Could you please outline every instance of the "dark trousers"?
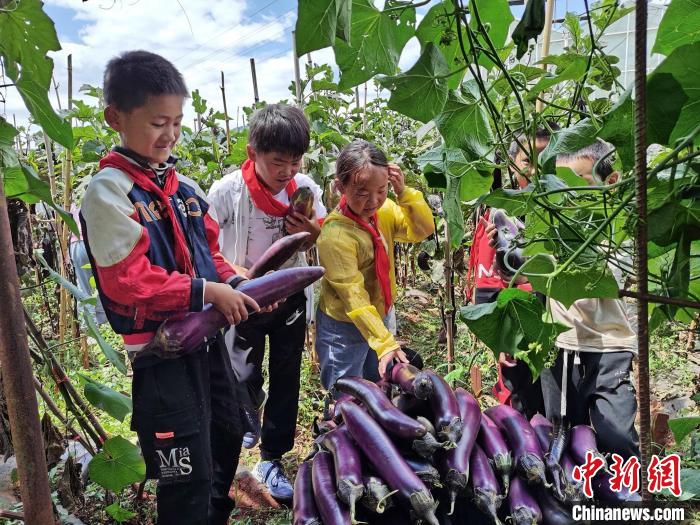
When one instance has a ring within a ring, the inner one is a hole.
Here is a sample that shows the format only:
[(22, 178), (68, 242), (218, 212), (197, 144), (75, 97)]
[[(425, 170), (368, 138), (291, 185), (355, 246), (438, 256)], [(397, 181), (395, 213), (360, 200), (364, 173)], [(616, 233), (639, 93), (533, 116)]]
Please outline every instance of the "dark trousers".
[(272, 312), (254, 316), (236, 328), (235, 341), (235, 351), (244, 351), (251, 348), (247, 361), (255, 367), (250, 377), (245, 381), (243, 395), (247, 396), (246, 404), (253, 409), (258, 409), (263, 400), (263, 390), (264, 378), (262, 373), (266, 336), (269, 338), (269, 357), (268, 362), (269, 384), (268, 398), (264, 409), (260, 448), (262, 460), (280, 459), (283, 454), (291, 450), (294, 444), (298, 406), (301, 360), (304, 346), (306, 321), (306, 298), (302, 291), (289, 298)]
[(137, 360), (134, 365), (132, 392), (133, 405), (132, 430), (137, 432), (145, 463), (147, 478), (158, 479), (157, 498), (158, 525), (225, 525), (235, 504), (228, 496), (238, 462), (242, 438), (240, 405), (234, 377), (222, 337), (217, 337), (210, 344), (195, 352), (177, 359), (153, 361), (149, 356), (146, 367)]
[[(639, 456), (639, 439), (634, 425), (637, 409), (636, 393), (631, 379), (632, 361), (633, 356), (631, 352), (620, 351), (600, 353), (579, 352), (580, 364), (575, 364), (573, 352), (568, 355), (567, 420), (573, 425), (586, 424), (592, 426), (596, 432), (598, 445), (601, 452), (618, 454), (626, 459), (631, 456)], [(542, 387), (547, 417), (551, 419), (561, 414), (562, 373), (564, 349), (560, 351), (553, 367), (543, 370), (541, 374)]]

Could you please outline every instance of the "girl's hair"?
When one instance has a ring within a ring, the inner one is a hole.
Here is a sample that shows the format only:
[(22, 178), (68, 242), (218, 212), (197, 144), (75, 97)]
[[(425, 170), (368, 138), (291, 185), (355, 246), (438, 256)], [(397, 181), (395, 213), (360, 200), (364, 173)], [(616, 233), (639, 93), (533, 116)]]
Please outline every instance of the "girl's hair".
[(363, 170), (369, 166), (388, 167), (388, 162), (384, 153), (372, 143), (361, 139), (356, 139), (344, 147), (337, 158), (336, 165), (336, 179), (344, 186), (345, 186), (356, 180), (356, 176)]

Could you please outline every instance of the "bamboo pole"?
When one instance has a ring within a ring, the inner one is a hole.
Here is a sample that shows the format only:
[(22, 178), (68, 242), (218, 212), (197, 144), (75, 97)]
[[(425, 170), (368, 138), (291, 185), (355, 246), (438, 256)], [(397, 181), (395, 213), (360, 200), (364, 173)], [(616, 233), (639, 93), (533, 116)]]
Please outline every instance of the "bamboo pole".
[(448, 371), (451, 372), (454, 367), (454, 317), (455, 313), (454, 308), (454, 289), (452, 271), (452, 254), (449, 229), (447, 221), (445, 221), (444, 229), (445, 235), (444, 249), (445, 263), (444, 273), (445, 279), (446, 337)]
[[(546, 6), (544, 28), (543, 35), (542, 54), (540, 60), (544, 59), (549, 55), (554, 12), (555, 0), (547, 0)], [(536, 112), (541, 113), (543, 109), (543, 102), (542, 98), (545, 96), (543, 92), (542, 96), (536, 100)], [(547, 69), (547, 64), (541, 64), (541, 68), (546, 71)]]
[(259, 97), (257, 80), (256, 73), (255, 64), (255, 60), (254, 58), (250, 58), (250, 62), (252, 78), (253, 83), (254, 95), (254, 100), (256, 104), (259, 103)]
[(52, 74), (52, 81), (56, 96), (58, 106), (59, 110), (62, 110), (62, 107), (60, 98), (59, 87), (56, 82), (54, 77)]
[[(71, 182), (72, 160), (72, 149), (66, 148), (64, 152), (64, 159), (62, 168), (63, 182), (64, 186), (63, 191), (63, 206), (65, 210), (69, 210), (71, 203)], [(70, 324), (70, 309), (68, 305), (70, 298), (67, 290), (62, 286), (60, 290), (59, 315), (59, 342), (64, 343), (67, 328)], [(61, 265), (61, 275), (65, 278), (69, 278), (67, 269), (68, 253), (68, 236), (70, 231), (67, 225), (64, 223), (59, 231), (60, 239), (60, 245), (64, 264)], [(68, 55), (68, 64), (67, 68), (68, 78), (68, 109), (72, 109), (72, 55)]]
[(226, 94), (225, 89), (225, 80), (224, 73), (225, 72), (221, 71), (221, 84), (220, 88), (222, 93), (223, 105), (225, 120), (226, 137), (227, 145), (227, 156), (231, 151), (231, 138), (229, 120), (227, 108)]
[(0, 360), (3, 370), (3, 383), (17, 464), (25, 521), (32, 524), (55, 524), (49, 487), (47, 467), (40, 424), (38, 405), (35, 392), (28, 344), (23, 319), (18, 277), (15, 261), (6, 200), (3, 187), (0, 183), (0, 283), (0, 302), (3, 306), (3, 313), (0, 317)]
[(299, 64), (299, 58), (297, 52), (295, 35), (295, 31), (292, 31), (292, 45), (294, 65), (295, 80), (296, 98), (297, 106), (302, 109), (304, 108), (303, 95), (301, 85), (301, 78)]

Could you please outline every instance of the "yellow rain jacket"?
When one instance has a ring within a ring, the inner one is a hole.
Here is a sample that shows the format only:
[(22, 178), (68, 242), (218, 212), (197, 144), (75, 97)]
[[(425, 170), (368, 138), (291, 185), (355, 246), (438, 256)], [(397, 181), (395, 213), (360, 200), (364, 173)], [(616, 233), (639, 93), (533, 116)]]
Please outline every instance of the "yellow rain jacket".
[[(399, 346), (384, 324), (384, 302), (380, 286), (376, 277), (374, 262), (374, 249), (371, 236), (351, 219), (343, 215), (336, 209), (327, 216), (317, 241), (320, 263), (326, 271), (321, 283), (320, 310), (335, 320), (354, 323), (371, 348), (375, 350), (380, 358), (387, 352), (395, 349)], [(396, 296), (396, 287), (394, 267), (394, 242), (420, 242), (434, 232), (434, 224), (432, 214), (420, 191), (406, 187), (401, 196), (397, 198), (398, 204), (388, 199), (378, 211), (378, 227), (387, 248), (390, 266), (389, 271), (393, 301)]]

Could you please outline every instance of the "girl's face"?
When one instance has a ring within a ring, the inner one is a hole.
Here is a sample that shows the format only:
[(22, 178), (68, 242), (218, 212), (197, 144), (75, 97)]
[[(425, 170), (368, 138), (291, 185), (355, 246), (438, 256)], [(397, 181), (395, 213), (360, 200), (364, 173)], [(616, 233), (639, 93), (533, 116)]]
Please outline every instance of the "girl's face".
[(347, 204), (354, 213), (366, 221), (370, 219), (384, 203), (387, 197), (388, 189), (388, 168), (379, 166), (369, 165), (360, 172), (354, 175), (348, 184), (344, 185), (338, 181), (338, 186), (341, 193), (345, 195)]

